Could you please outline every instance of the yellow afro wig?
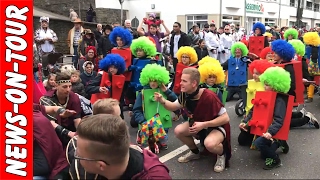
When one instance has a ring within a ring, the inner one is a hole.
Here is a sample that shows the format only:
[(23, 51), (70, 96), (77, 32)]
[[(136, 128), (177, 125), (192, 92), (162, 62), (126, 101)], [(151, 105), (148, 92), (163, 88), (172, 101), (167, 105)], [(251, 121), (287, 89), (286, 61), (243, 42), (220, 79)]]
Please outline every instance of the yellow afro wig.
[(320, 38), (317, 32), (308, 32), (304, 34), (303, 39), (303, 40), (306, 45), (319, 46), (320, 44)]
[(208, 62), (218, 62), (218, 63), (220, 62), (216, 59), (209, 56), (205, 56), (207, 57), (203, 57), (198, 63), (199, 67), (200, 66)]
[(177, 56), (178, 62), (182, 62), (182, 55), (186, 55), (190, 57), (190, 64), (193, 64), (197, 62), (198, 60), (197, 54), (195, 50), (193, 50), (195, 49), (189, 46), (183, 46), (181, 47), (180, 47), (177, 53)]
[(215, 61), (207, 62), (199, 66), (198, 68), (200, 75), (200, 79), (201, 83), (205, 83), (208, 78), (212, 75), (216, 76), (216, 84), (220, 84), (224, 82), (225, 80), (225, 74), (221, 65), (218, 60), (213, 60)]
[(270, 33), (268, 32), (267, 32), (262, 35), (265, 36), (266, 36), (270, 38), (274, 36)]

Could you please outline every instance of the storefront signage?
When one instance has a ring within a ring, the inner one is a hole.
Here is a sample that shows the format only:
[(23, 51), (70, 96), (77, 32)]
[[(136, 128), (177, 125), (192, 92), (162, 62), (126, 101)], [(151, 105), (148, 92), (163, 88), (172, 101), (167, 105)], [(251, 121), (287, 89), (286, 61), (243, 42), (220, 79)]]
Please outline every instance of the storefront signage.
[(263, 14), (264, 12), (264, 7), (262, 3), (246, 3), (246, 11), (250, 13)]

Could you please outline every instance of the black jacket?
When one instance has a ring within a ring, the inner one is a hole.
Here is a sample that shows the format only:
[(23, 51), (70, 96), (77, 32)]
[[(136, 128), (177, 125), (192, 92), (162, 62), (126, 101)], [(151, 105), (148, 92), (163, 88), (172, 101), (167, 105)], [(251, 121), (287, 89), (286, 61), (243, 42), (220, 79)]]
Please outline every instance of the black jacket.
[(208, 51), (206, 47), (204, 48), (203, 49), (198, 46), (194, 47), (194, 48), (196, 52), (198, 57), (198, 61), (199, 61), (203, 58), (207, 56), (209, 56), (209, 55)]
[[(189, 38), (187, 34), (181, 31), (181, 33), (180, 31), (181, 36), (178, 42), (178, 49), (182, 46), (190, 46), (191, 44), (190, 38)], [(173, 33), (170, 40), (170, 54), (173, 58), (174, 56), (174, 38), (175, 34)]]
[(103, 55), (104, 58), (107, 54), (111, 53), (111, 51), (114, 47), (114, 46), (111, 42), (109, 38), (109, 35), (103, 35), (105, 36), (101, 36), (98, 43), (98, 53), (99, 57), (101, 55)]

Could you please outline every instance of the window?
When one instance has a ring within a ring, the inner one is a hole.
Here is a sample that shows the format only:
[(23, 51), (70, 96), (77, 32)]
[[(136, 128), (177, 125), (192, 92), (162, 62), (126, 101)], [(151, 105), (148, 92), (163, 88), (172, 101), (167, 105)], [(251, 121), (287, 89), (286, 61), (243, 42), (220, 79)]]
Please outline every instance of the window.
[(319, 4), (315, 3), (314, 6), (314, 10), (315, 12), (319, 12)]
[(131, 20), (131, 24), (132, 28), (137, 28), (139, 25), (139, 21), (136, 17)]
[(194, 24), (196, 24), (201, 28), (203, 28), (204, 25), (208, 23), (208, 16), (206, 15), (187, 15), (186, 18), (187, 23), (186, 32), (190, 31), (188, 30), (191, 29)]
[(315, 23), (316, 27), (320, 27), (320, 23), (316, 23), (316, 25)]
[(306, 9), (311, 10), (312, 10), (312, 6), (313, 8), (312, 2), (307, 1), (306, 5)]
[(253, 18), (253, 22), (252, 20), (253, 25), (257, 22), (261, 22), (261, 19), (259, 18)]
[(224, 28), (225, 25), (233, 24), (237, 25), (235, 24), (239, 24), (241, 23), (241, 19), (240, 16), (223, 16), (222, 23)]
[(290, 5), (291, 7), (295, 7), (295, 0), (290, 0)]
[(276, 19), (265, 18), (265, 24), (269, 26), (275, 26), (276, 24)]

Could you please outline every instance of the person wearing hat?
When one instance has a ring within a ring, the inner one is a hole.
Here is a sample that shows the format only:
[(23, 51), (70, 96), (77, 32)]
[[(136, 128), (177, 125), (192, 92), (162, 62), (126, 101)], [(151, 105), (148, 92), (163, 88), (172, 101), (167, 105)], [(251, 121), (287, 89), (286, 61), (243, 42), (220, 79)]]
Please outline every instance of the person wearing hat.
[(55, 52), (54, 41), (55, 43), (58, 39), (57, 35), (56, 34), (53, 30), (49, 28), (49, 17), (41, 17), (39, 23), (40, 21), (41, 25), (40, 28), (36, 30), (35, 35), (35, 40), (39, 55), (40, 61), (41, 63), (42, 56), (50, 53)]
[(97, 50), (98, 45), (97, 41), (96, 41), (94, 33), (89, 29), (85, 29), (82, 33), (83, 36), (82, 37), (79, 41), (78, 49), (79, 59), (84, 59), (86, 54), (86, 51), (87, 47), (92, 46), (94, 46)]
[(70, 54), (75, 56), (72, 59), (72, 60), (74, 67), (77, 67), (78, 65), (78, 51), (79, 41), (82, 37), (81, 34), (83, 31), (84, 30), (82, 26), (83, 24), (81, 20), (81, 19), (80, 20), (79, 18), (73, 21), (74, 25), (74, 27), (73, 28), (69, 30), (67, 41), (68, 45), (70, 49)]
[(99, 40), (98, 43), (98, 53), (100, 57), (98, 58), (103, 59), (106, 55), (111, 53), (112, 48), (114, 48), (114, 46), (110, 40), (109, 37), (110, 33), (113, 31), (113, 27), (110, 25), (105, 25), (103, 29), (103, 34)]
[(218, 59), (218, 53), (220, 50), (220, 40), (219, 35), (216, 30), (215, 24), (213, 23), (212, 22), (209, 26), (210, 29), (209, 30), (206, 34), (205, 41), (209, 54), (209, 56), (213, 58)]

